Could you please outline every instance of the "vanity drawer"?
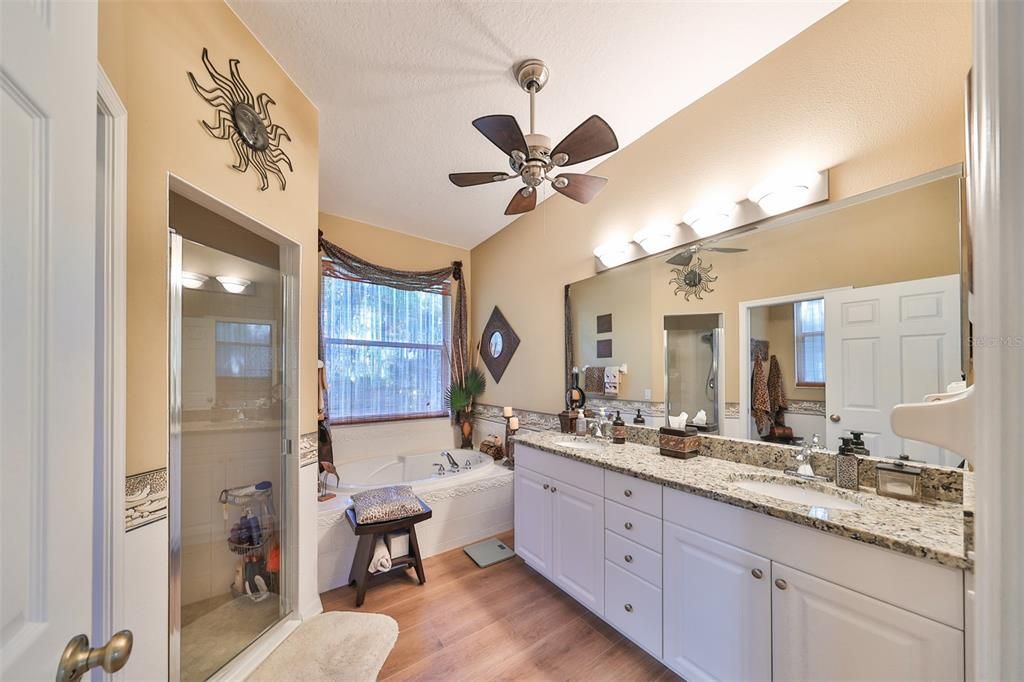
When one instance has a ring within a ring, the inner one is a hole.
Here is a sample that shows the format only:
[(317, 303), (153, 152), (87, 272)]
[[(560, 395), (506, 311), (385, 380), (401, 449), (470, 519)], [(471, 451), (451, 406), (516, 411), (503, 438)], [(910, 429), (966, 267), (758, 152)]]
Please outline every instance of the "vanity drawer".
[(605, 511), (605, 525), (607, 529), (657, 552), (662, 552), (662, 519), (657, 518), (606, 499), (604, 503)]
[(605, 619), (632, 641), (660, 659), (662, 650), (662, 591), (619, 567), (614, 563), (606, 561), (605, 568)]
[(523, 444), (517, 444), (515, 450), (516, 465), (524, 467), (538, 473), (558, 480), (597, 495), (602, 495), (603, 477), (604, 470), (596, 466), (584, 463), (565, 457), (542, 451)]
[(604, 486), (604, 494), (605, 498), (660, 518), (662, 514), (662, 486), (654, 483), (611, 471), (605, 471)]
[(662, 555), (643, 546), (620, 536), (611, 531), (605, 530), (605, 556), (607, 560), (657, 587), (661, 587), (662, 573)]

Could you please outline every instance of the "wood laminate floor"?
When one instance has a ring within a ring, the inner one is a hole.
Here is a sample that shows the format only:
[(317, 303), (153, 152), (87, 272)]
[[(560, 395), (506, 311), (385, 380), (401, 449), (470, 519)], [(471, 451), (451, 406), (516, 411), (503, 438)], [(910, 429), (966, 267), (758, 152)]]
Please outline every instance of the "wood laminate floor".
[[(526, 565), (519, 557), (480, 570), (460, 548), (424, 560), (427, 584), (418, 586), (412, 571), (369, 589), (362, 611), (384, 613), (396, 619), (400, 629), (398, 640), (381, 672), (380, 680), (607, 680), (616, 682), (681, 679)], [(349, 586), (322, 593), (324, 610), (355, 610), (355, 590)], [(511, 532), (500, 539), (512, 544)]]

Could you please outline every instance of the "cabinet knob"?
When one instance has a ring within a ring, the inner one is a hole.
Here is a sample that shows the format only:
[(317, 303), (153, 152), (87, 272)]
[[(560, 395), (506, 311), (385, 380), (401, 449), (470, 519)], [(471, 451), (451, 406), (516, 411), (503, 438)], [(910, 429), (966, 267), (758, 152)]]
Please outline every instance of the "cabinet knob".
[(555, 486), (552, 486), (550, 490), (551, 490), (552, 493), (555, 493), (557, 489)]
[(632, 563), (633, 559), (632, 555), (628, 555), (628, 554), (624, 556), (624, 560), (628, 563)]
[(780, 578), (775, 580), (775, 585), (778, 589), (783, 590), (787, 589), (788, 584), (785, 580)]
[(625, 497), (630, 497), (632, 496), (632, 492), (630, 489), (626, 489), (624, 492)]
[(754, 578), (759, 580), (762, 579), (763, 575), (763, 571), (761, 569), (755, 568), (756, 569), (752, 569), (751, 574)]
[(624, 606), (625, 611), (631, 613), (633, 612), (633, 607), (630, 603), (626, 603)]
[(626, 530), (630, 530), (633, 528), (633, 524), (628, 521), (624, 523), (624, 527)]
[(544, 484), (543, 485), (543, 489), (548, 490), (550, 486), (546, 483)]
[(829, 418), (833, 423), (837, 423), (841, 421), (841, 418), (839, 414), (831, 414)]

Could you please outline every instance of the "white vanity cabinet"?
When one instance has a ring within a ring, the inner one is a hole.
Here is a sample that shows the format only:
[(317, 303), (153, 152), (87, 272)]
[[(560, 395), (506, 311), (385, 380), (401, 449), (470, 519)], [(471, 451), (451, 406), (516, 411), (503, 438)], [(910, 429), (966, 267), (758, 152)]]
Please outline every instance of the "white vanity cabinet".
[(604, 610), (604, 502), (601, 492), (603, 485), (603, 470), (593, 466), (545, 454), (520, 446), (517, 450), (517, 464), (515, 472), (515, 550), (528, 564), (588, 608), (601, 616)]
[(519, 443), (515, 479), (515, 550), (527, 563), (686, 680), (927, 680), (959, 682), (965, 679), (965, 596), (963, 571), (895, 552), (541, 451)]
[(784, 565), (775, 562), (772, 567), (772, 635), (774, 658), (773, 672), (775, 680), (814, 681), (835, 678), (839, 673), (843, 678), (899, 682), (907, 680), (964, 680), (963, 632)]
[(664, 663), (690, 682), (709, 680), (770, 680), (772, 676), (772, 629), (771, 562), (764, 558), (666, 521), (664, 525)]

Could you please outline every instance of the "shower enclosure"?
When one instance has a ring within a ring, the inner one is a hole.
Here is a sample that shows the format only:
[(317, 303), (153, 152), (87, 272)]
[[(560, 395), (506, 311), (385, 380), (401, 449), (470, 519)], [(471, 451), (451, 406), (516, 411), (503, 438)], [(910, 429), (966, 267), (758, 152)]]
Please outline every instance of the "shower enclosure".
[[(289, 385), (293, 377), (286, 354), (286, 279), (281, 275), (279, 246), (245, 230), (185, 198), (171, 194), (170, 366), (171, 448), (169, 475), (171, 500), (170, 679), (207, 680), (292, 611), (288, 553), (293, 538), (289, 531), (290, 471), (298, 469), (291, 451)], [(201, 239), (229, 249), (214, 248)]]
[(721, 422), (721, 407), (720, 396), (722, 320), (719, 314), (692, 314), (664, 316), (665, 387), (666, 401), (666, 425), (670, 425), (669, 417), (677, 417), (685, 411), (690, 422), (701, 409), (705, 411), (707, 418), (707, 432), (719, 433)]

